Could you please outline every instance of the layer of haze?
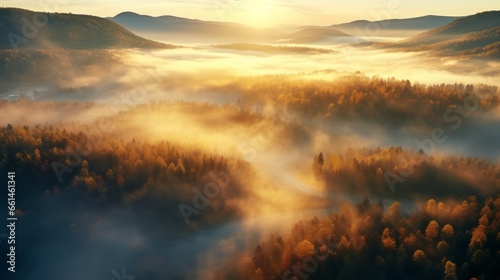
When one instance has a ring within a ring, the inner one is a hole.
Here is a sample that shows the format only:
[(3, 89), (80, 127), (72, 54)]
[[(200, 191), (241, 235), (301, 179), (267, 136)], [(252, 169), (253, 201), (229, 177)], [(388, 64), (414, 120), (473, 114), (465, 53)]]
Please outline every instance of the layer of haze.
[[(61, 280), (71, 272), (79, 271), (89, 279), (108, 275), (111, 268), (119, 268), (125, 264), (139, 271), (154, 271), (160, 275), (194, 279), (211, 279), (225, 265), (231, 267), (237, 265), (229, 261), (271, 232), (286, 232), (299, 217), (327, 214), (345, 200), (359, 201), (363, 198), (352, 195), (329, 197), (328, 203), (323, 200), (324, 190), (311, 173), (312, 158), (319, 152), (340, 153), (350, 148), (402, 145), (410, 149), (416, 149), (412, 143), (415, 137), (428, 136), (430, 131), (419, 133), (394, 128), (389, 124), (375, 125), (347, 120), (321, 124), (313, 120), (301, 120), (297, 127), (290, 124), (294, 116), (284, 108), (284, 118), (272, 119), (277, 109), (269, 105), (257, 110), (260, 114), (241, 113), (239, 100), (244, 99), (247, 80), (264, 75), (289, 75), (299, 83), (306, 80), (331, 80), (360, 71), (369, 76), (391, 77), (425, 84), (462, 83), (500, 85), (500, 63), (469, 60), (440, 59), (416, 53), (390, 53), (346, 47), (331, 47), (340, 53), (324, 54), (271, 54), (256, 52), (223, 50), (205, 46), (157, 51), (130, 51), (121, 55), (123, 65), (111, 71), (107, 64), (97, 67), (85, 77), (78, 76), (62, 79), (57, 85), (35, 90), (24, 89), (34, 101), (21, 106), (3, 105), (0, 115), (3, 127), (9, 123), (25, 125), (64, 123), (66, 129), (80, 129), (72, 122), (91, 125), (100, 118), (116, 123), (113, 137), (127, 141), (134, 139), (151, 142), (170, 141), (184, 145), (199, 147), (222, 156), (237, 156), (249, 161), (256, 172), (252, 197), (237, 202), (245, 217), (215, 228), (203, 229), (183, 238), (169, 239), (160, 244), (154, 242), (153, 233), (144, 230), (152, 222), (144, 221), (142, 227), (124, 221), (122, 217), (135, 215), (127, 210), (114, 210), (104, 213), (88, 211), (78, 228), (89, 244), (77, 243), (74, 252), (68, 255), (66, 264), (56, 270)], [(499, 137), (495, 131), (498, 126), (500, 113), (496, 113), (480, 126), (467, 125), (440, 148), (444, 152), (473, 156), (489, 156), (492, 161), (500, 157), (500, 150), (496, 147)], [(45, 250), (55, 250), (58, 254), (65, 251), (60, 241), (75, 242), (61, 233), (56, 247), (51, 242), (39, 246), (35, 253), (40, 254)], [(54, 196), (46, 200), (48, 212), (59, 213), (65, 204)], [(99, 258), (103, 263), (86, 261), (94, 252), (102, 252), (103, 248), (108, 252)], [(474, 136), (488, 131), (488, 142)], [(403, 202), (404, 209), (412, 209), (417, 202)], [(241, 144), (249, 144), (253, 151), (247, 154)], [(51, 255), (48, 260), (56, 262), (60, 259)], [(48, 268), (43, 268), (42, 272), (49, 273)]]

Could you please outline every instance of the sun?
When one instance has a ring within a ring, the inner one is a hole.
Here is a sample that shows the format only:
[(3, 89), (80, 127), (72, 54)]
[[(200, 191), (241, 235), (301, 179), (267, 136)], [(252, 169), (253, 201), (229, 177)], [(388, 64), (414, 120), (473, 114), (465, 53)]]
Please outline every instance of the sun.
[(256, 0), (251, 0), (247, 2), (243, 8), (245, 15), (244, 20), (250, 24), (257, 27), (264, 27), (273, 24), (273, 6), (272, 1)]

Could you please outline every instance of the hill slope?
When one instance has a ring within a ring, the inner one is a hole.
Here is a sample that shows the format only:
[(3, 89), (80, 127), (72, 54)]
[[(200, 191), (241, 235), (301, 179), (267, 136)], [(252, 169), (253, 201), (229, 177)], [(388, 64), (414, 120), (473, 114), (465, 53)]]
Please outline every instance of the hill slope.
[[(57, 47), (71, 49), (95, 49), (118, 48), (166, 48), (171, 46), (144, 39), (134, 34), (123, 27), (107, 19), (85, 15), (78, 15), (58, 13), (50, 13), (36, 12), (14, 8), (0, 8), (0, 34), (6, 34), (0, 38), (0, 49), (9, 49), (14, 47), (25, 48), (37, 48), (44, 49)], [(32, 19), (36, 19), (34, 23)]]
[(440, 55), (454, 56), (458, 55), (469, 56), (481, 56), (500, 57), (500, 11), (489, 11), (458, 19), (447, 25), (415, 36), (408, 39), (386, 46), (393, 48), (400, 48), (411, 51), (431, 51)]

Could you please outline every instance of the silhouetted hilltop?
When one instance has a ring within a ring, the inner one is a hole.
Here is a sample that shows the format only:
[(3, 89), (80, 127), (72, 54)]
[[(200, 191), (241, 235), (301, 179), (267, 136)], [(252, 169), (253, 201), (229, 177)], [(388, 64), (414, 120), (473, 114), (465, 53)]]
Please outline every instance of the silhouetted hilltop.
[(57, 47), (71, 49), (95, 49), (118, 48), (167, 48), (173, 46), (163, 44), (142, 38), (134, 34), (123, 27), (107, 19), (86, 15), (79, 15), (60, 13), (51, 13), (37, 12), (14, 8), (0, 8), (0, 33), (5, 35), (0, 38), (0, 49), (21, 48), (52, 48)]

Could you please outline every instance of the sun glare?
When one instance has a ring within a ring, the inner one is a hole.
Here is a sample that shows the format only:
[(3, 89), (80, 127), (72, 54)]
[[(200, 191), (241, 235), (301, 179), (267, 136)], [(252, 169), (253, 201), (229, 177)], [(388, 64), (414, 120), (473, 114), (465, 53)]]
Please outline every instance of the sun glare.
[(273, 7), (272, 3), (268, 1), (258, 0), (254, 0), (248, 2), (243, 8), (243, 14), (244, 12), (243, 18), (248, 24), (257, 27), (265, 27), (273, 24), (275, 22), (272, 20), (273, 16)]

